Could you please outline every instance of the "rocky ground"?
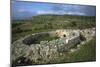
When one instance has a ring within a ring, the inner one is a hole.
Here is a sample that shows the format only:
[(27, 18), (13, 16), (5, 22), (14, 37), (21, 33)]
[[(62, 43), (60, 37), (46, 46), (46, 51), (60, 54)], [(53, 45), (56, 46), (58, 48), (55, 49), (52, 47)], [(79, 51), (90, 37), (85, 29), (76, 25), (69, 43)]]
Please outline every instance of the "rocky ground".
[[(62, 58), (63, 59), (65, 58), (63, 57), (70, 58), (64, 54), (66, 53), (69, 54), (78, 50), (79, 48), (80, 50), (81, 45), (84, 44), (92, 39), (93, 39), (93, 38), (95, 35), (95, 28), (88, 28), (90, 29), (85, 29), (81, 30), (77, 29), (78, 30), (67, 29), (69, 30), (65, 29), (62, 29), (54, 31), (47, 32), (43, 33), (37, 33), (30, 35), (29, 35), (14, 42), (11, 46), (12, 50), (11, 49), (12, 53), (11, 52), (12, 56), (11, 60), (13, 65), (27, 65), (36, 64), (40, 64), (55, 63), (54, 61), (58, 60), (59, 61), (60, 63)], [(36, 41), (36, 38), (41, 37), (41, 35), (43, 39), (43, 37), (52, 36), (50, 37), (55, 36), (59, 37), (56, 39), (42, 41), (42, 40), (38, 42), (34, 42)], [(57, 59), (60, 59), (60, 62), (59, 60)]]

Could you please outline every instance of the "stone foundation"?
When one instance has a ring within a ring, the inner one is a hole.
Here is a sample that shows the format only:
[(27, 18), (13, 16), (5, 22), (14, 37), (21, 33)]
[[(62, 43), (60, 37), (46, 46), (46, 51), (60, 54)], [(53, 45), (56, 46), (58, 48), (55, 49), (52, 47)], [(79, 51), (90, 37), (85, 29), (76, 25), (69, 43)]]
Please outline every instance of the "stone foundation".
[[(94, 32), (95, 31), (90, 31), (89, 34), (85, 34), (89, 31), (86, 32), (86, 30), (81, 31), (83, 30), (55, 30), (57, 31), (46, 32), (33, 34), (25, 37), (26, 38), (22, 38), (16, 41), (11, 45), (12, 49), (12, 61), (16, 62), (17, 64), (15, 65), (20, 64), (21, 64), (21, 61), (23, 60), (20, 59), (16, 61), (17, 58), (18, 59), (20, 57), (22, 57), (26, 58), (27, 61), (27, 58), (29, 62), (29, 59), (32, 63), (33, 64), (38, 64), (47, 63), (51, 61), (52, 60), (53, 60), (57, 59), (60, 54), (61, 56), (61, 53), (69, 51), (70, 49), (71, 48), (76, 45), (80, 43), (81, 43), (82, 39), (81, 40), (82, 36), (86, 38), (86, 39), (94, 35), (95, 35)], [(52, 33), (54, 37), (55, 36), (56, 36), (60, 38), (49, 41), (47, 40), (45, 41), (41, 41), (38, 43), (35, 42), (36, 38), (43, 36), (41, 37), (50, 36), (51, 36)], [(25, 62), (25, 60), (22, 61)]]

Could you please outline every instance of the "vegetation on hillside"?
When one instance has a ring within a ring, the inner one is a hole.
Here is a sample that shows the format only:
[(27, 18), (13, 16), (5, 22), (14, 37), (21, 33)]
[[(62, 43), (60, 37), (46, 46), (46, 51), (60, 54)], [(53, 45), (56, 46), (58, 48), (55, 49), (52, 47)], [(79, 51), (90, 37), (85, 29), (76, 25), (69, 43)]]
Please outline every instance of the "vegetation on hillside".
[(58, 29), (70, 29), (68, 28), (75, 29), (82, 29), (95, 27), (96, 23), (95, 25), (95, 21), (96, 21), (94, 16), (77, 16), (63, 15), (40, 15), (38, 16), (33, 16), (32, 19), (28, 20), (12, 20), (12, 42), (20, 38), (25, 36), (26, 35), (38, 32), (42, 32), (47, 31)]

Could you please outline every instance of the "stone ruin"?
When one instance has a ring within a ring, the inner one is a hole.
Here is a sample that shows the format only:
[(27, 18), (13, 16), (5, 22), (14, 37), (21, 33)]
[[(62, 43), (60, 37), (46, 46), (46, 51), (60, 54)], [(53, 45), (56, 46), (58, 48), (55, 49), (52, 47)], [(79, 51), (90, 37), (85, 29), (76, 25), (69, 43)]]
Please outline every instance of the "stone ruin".
[[(25, 36), (26, 37), (20, 39), (16, 41), (11, 45), (12, 49), (12, 58), (13, 64), (18, 65), (33, 64), (37, 64), (48, 63), (52, 60), (58, 59), (57, 58), (60, 54), (61, 56), (61, 53), (69, 51), (70, 49), (71, 48), (81, 43), (81, 41), (86, 39), (86, 37), (85, 37), (84, 32), (77, 30), (55, 30), (57, 31), (46, 32), (40, 33), (36, 33), (31, 35)], [(49, 37), (47, 36), (55, 37), (55, 36), (59, 38), (57, 39), (56, 39), (48, 41), (49, 40), (41, 41), (43, 40), (39, 41), (38, 42), (38, 38), (42, 37), (40, 38)], [(82, 35), (83, 35), (84, 35), (83, 37)]]

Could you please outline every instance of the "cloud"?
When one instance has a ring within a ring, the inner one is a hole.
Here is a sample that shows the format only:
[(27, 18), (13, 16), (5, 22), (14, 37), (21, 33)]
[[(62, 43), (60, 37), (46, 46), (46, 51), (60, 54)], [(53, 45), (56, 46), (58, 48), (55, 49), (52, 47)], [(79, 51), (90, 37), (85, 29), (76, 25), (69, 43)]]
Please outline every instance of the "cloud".
[(85, 13), (81, 12), (67, 12), (67, 14), (72, 15), (87, 15)]
[(62, 15), (66, 14), (73, 15), (87, 15), (85, 13), (81, 12), (77, 12), (73, 11), (73, 12), (61, 11), (47, 11), (39, 10), (41, 11), (37, 11), (37, 13), (38, 15), (43, 14), (55, 14)]
[(41, 10), (36, 12), (38, 13), (36, 14), (66, 14), (66, 12), (64, 11), (45, 11)]
[(47, 11), (39, 10), (38, 9), (37, 14), (52, 14), (54, 12), (52, 11)]

